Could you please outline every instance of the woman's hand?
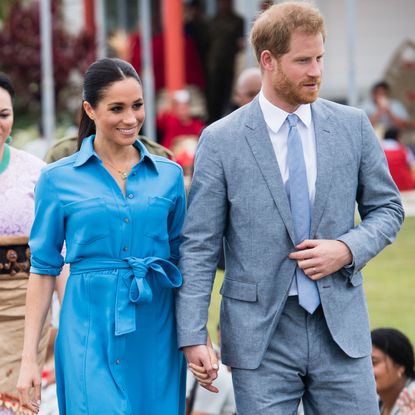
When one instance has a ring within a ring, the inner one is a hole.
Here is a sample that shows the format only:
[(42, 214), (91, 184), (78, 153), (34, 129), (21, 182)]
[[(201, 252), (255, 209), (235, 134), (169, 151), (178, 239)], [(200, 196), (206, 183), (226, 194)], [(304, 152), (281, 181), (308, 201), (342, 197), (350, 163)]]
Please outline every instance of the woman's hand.
[(217, 376), (218, 364), (218, 359), (216, 353), (212, 347), (207, 346), (210, 358), (211, 364), (212, 362), (212, 367), (215, 371), (215, 377), (210, 376), (207, 370), (204, 366), (200, 366), (193, 363), (189, 363), (189, 368), (198, 383), (203, 387), (211, 392), (218, 393), (219, 389), (212, 384), (214, 380), (215, 380)]
[(200, 385), (211, 392), (218, 393), (219, 391), (212, 383), (217, 377), (217, 373), (219, 368), (218, 357), (213, 347), (209, 336), (208, 335), (207, 344), (203, 345), (186, 347), (183, 349), (185, 353), (188, 362), (188, 366), (196, 380)]
[(30, 360), (25, 360), (23, 357), (17, 385), (17, 389), (19, 393), (20, 405), (29, 409), (36, 414), (39, 412), (41, 397), (41, 378), (39, 368), (36, 359)]
[(406, 387), (400, 394), (398, 399), (397, 404), (399, 408), (400, 414), (405, 415), (415, 415), (415, 390), (413, 389), (409, 391)]

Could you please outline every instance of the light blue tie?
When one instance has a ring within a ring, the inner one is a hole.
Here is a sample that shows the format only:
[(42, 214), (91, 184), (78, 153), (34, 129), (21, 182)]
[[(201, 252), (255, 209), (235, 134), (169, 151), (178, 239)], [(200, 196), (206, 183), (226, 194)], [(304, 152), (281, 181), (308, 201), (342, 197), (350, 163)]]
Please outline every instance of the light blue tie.
[[(297, 125), (299, 119), (296, 114), (290, 114), (287, 118), (289, 126), (287, 157), (287, 163), (289, 174), (288, 189), (291, 211), (294, 225), (295, 243), (297, 244), (310, 237), (310, 232), (311, 214), (306, 169), (302, 145), (300, 136)], [(299, 303), (308, 313), (312, 314), (320, 304), (320, 298), (316, 282), (307, 277), (302, 270), (297, 265), (296, 272), (296, 277), (299, 300)]]

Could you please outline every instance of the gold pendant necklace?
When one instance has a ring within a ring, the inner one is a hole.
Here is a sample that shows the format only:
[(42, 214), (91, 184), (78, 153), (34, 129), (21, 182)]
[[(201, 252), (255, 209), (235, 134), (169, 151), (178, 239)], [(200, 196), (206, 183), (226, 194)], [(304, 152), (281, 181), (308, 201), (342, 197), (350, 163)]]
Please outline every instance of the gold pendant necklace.
[(126, 180), (128, 176), (129, 172), (130, 171), (126, 170), (127, 169), (122, 170), (118, 168), (108, 161), (104, 160), (102, 161), (107, 164), (115, 170), (120, 174), (122, 180)]

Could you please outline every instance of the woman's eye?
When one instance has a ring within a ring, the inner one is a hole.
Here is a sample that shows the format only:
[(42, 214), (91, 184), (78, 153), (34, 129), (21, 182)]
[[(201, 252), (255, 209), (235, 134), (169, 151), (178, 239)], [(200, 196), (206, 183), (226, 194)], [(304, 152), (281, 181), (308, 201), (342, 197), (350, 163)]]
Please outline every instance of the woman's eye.
[(136, 103), (132, 106), (134, 107), (132, 108), (136, 110), (141, 108), (143, 104), (141, 103)]
[(119, 112), (123, 109), (122, 108), (118, 106), (119, 107), (115, 107), (111, 108), (111, 111), (114, 112)]

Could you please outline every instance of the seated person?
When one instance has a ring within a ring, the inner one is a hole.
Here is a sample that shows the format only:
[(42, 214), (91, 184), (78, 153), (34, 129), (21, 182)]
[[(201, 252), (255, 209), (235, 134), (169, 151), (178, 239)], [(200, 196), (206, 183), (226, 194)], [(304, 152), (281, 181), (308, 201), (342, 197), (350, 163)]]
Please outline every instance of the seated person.
[(414, 360), (414, 351), (412, 345), (407, 337), (398, 330), (390, 328), (380, 328), (372, 331), (372, 361), (377, 391), (380, 401), (380, 415), (405, 415), (400, 410), (398, 404), (398, 400), (405, 395), (405, 390), (411, 391), (415, 389)]
[(157, 129), (160, 136), (160, 143), (169, 149), (173, 148), (176, 139), (180, 136), (194, 136), (199, 137), (201, 132), (204, 127), (204, 123), (200, 120), (192, 116), (190, 109), (190, 95), (188, 91), (184, 90), (180, 90), (173, 93), (172, 97), (168, 101), (166, 107), (157, 115)]
[(391, 175), (397, 186), (400, 191), (406, 191), (415, 189), (415, 157), (411, 150), (400, 141), (400, 130), (394, 128), (390, 128), (385, 133), (382, 144), (388, 164)]

